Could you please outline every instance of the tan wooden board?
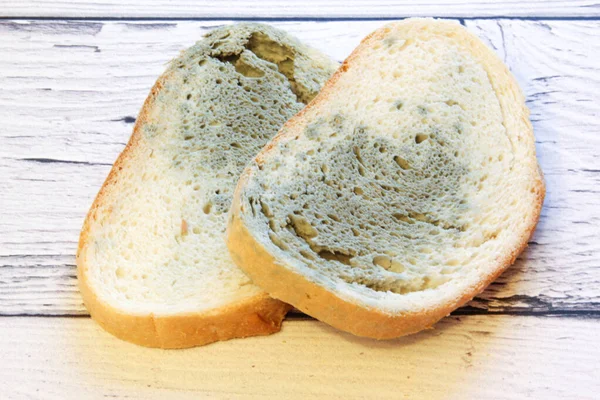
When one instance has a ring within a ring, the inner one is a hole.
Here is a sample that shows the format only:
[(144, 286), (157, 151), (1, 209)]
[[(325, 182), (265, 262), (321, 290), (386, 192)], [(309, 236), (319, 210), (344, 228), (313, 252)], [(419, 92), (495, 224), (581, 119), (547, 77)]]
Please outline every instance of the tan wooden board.
[(343, 399), (379, 398), (440, 399), (595, 399), (600, 389), (600, 342), (598, 338), (600, 320), (503, 316), (463, 316), (447, 318), (433, 330), (397, 340), (380, 342), (354, 337), (312, 320), (287, 320), (282, 332), (269, 336), (234, 340), (186, 350), (161, 350), (144, 348), (121, 341), (104, 332), (89, 318), (0, 318), (0, 391), (2, 398), (73, 399), (125, 398), (134, 399), (241, 398), (308, 398), (317, 397)]

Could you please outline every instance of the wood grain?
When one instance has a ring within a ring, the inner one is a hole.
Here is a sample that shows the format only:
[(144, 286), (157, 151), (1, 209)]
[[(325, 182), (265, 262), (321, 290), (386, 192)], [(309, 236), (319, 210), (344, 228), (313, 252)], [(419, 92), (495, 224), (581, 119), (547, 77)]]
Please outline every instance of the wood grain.
[[(76, 287), (74, 257), (79, 230), (88, 207), (130, 134), (135, 117), (156, 77), (164, 70), (164, 64), (210, 29), (229, 21), (179, 21), (157, 22), (123, 21), (18, 21), (0, 21), (0, 54), (9, 56), (0, 57), (0, 184), (0, 314), (67, 315), (86, 314)], [(546, 177), (548, 193), (539, 227), (529, 247), (510, 270), (462, 312), (579, 313), (600, 315), (600, 168), (600, 127), (597, 122), (600, 114), (600, 42), (594, 39), (600, 31), (600, 21), (466, 20), (466, 26), (489, 43), (510, 66), (526, 93), (536, 134), (539, 158)], [(381, 25), (381, 21), (291, 21), (273, 23), (341, 61), (365, 35)]]
[(600, 343), (597, 339), (600, 320), (555, 318), (491, 316), (449, 317), (435, 329), (397, 340), (381, 342), (358, 338), (334, 330), (319, 322), (294, 320), (286, 322), (281, 333), (265, 337), (257, 337), (218, 343), (194, 349), (171, 351), (144, 348), (123, 342), (107, 334), (88, 318), (0, 318), (0, 391), (4, 398), (90, 399), (111, 397), (145, 399), (220, 398), (328, 398), (351, 399), (367, 398), (456, 399), (496, 398), (509, 399), (534, 399), (553, 398), (594, 399), (600, 389)]
[(12, 17), (44, 17), (143, 18), (284, 18), (395, 18), (414, 16), (462, 17), (496, 17), (501, 16), (524, 17), (591, 17), (600, 15), (600, 6), (593, 0), (576, 0), (572, 1), (558, 0), (503, 1), (485, 0), (470, 1), (464, 0), (419, 0), (415, 1), (365, 0), (336, 0), (324, 2), (317, 0), (288, 1), (270, 0), (232, 0), (215, 2), (180, 0), (154, 0), (144, 1), (142, 6), (137, 0), (96, 0), (92, 1), (74, 0), (49, 1), (39, 0), (3, 0), (0, 15)]

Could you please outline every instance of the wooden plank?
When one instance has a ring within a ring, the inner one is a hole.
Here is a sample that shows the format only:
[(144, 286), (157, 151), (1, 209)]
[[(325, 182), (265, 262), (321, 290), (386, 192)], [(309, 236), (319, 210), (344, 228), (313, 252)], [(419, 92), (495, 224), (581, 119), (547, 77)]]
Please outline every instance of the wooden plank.
[(597, 339), (600, 320), (502, 316), (449, 317), (435, 329), (397, 340), (379, 342), (339, 332), (317, 321), (292, 320), (285, 323), (282, 332), (275, 335), (234, 340), (193, 349), (168, 351), (138, 347), (111, 337), (88, 318), (0, 318), (0, 392), (6, 398), (80, 399), (113, 397), (149, 399), (216, 398), (312, 398), (317, 397), (347, 399), (373, 398), (448, 399), (526, 399), (561, 398), (594, 399), (600, 389), (600, 343)]
[(487, 42), (511, 68), (526, 95), (535, 133), (538, 158), (545, 176), (547, 194), (539, 225), (529, 248), (507, 272), (474, 303), (478, 306), (485, 305), (491, 309), (499, 309), (552, 311), (558, 309), (600, 310), (600, 293), (597, 289), (600, 279), (600, 179), (600, 127), (597, 121), (600, 114), (600, 73), (600, 42), (591, 39), (600, 27), (600, 22), (540, 22), (532, 24), (515, 21), (466, 21), (467, 27)]
[(282, 1), (270, 0), (257, 2), (252, 0), (237, 0), (206, 2), (195, 2), (187, 0), (155, 0), (145, 1), (142, 6), (136, 0), (96, 0), (91, 2), (79, 0), (65, 0), (49, 2), (42, 0), (4, 0), (0, 15), (12, 17), (19, 17), (130, 18), (264, 18), (397, 18), (415, 16), (460, 17), (496, 17), (500, 16), (523, 17), (591, 17), (600, 15), (600, 6), (594, 0), (578, 0), (574, 1), (556, 0), (503, 1), (485, 0), (470, 1), (464, 0), (420, 0), (416, 1), (366, 0), (336, 0), (324, 2), (318, 0)]
[[(214, 26), (230, 22), (173, 21), (169, 22), (108, 21), (0, 21), (0, 54), (9, 55), (0, 59), (0, 118), (3, 122), (0, 134), (0, 314), (86, 314), (76, 287), (74, 257), (78, 235), (85, 213), (115, 159), (129, 137), (135, 117), (147, 93), (166, 62)], [(508, 272), (470, 305), (479, 309), (503, 312), (600, 312), (600, 253), (600, 203), (599, 188), (600, 128), (596, 122), (600, 111), (600, 41), (593, 40), (600, 27), (600, 21), (571, 21), (468, 20), (465, 25), (489, 43), (512, 68), (527, 95), (536, 134), (539, 158), (547, 180), (548, 194), (539, 227), (528, 249)], [(341, 61), (364, 36), (382, 24), (378, 21), (338, 21), (322, 22), (292, 21), (273, 23)]]

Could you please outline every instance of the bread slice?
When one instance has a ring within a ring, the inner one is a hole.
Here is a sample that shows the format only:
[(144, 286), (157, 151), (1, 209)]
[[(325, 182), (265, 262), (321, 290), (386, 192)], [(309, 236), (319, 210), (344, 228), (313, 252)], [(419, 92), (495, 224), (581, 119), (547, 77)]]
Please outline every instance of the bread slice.
[(278, 135), (248, 166), (239, 181), (230, 213), (228, 243), (233, 259), (260, 286), (275, 297), (324, 322), (357, 335), (381, 339), (397, 337), (427, 328), (478, 294), (514, 261), (526, 246), (538, 220), (544, 196), (544, 182), (536, 159), (533, 134), (523, 96), (505, 65), (481, 41), (457, 23), (428, 19), (414, 19), (386, 25), (363, 40), (309, 106), (286, 123)]
[(282, 31), (260, 24), (242, 24), (216, 29), (172, 62), (153, 88), (140, 113), (129, 143), (116, 162), (90, 210), (81, 233), (77, 260), (80, 289), (91, 316), (108, 331), (121, 338), (145, 346), (168, 348), (188, 347), (238, 337), (267, 334), (278, 331), (289, 306), (268, 296), (234, 265), (229, 256), (224, 239), (226, 217), (237, 180), (245, 165), (280, 128), (287, 119), (304, 107), (336, 69), (338, 65), (319, 52), (307, 47)]

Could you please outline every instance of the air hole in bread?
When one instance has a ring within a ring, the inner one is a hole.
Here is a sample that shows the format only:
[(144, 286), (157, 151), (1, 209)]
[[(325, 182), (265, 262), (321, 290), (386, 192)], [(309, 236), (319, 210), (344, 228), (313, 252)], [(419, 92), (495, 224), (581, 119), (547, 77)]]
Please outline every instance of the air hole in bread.
[(317, 253), (319, 257), (325, 260), (330, 261), (336, 261), (346, 265), (351, 265), (351, 261), (353, 256), (346, 254), (342, 252), (326, 249), (327, 250), (321, 250)]
[(281, 240), (280, 240), (278, 236), (273, 233), (269, 233), (270, 240), (278, 247), (282, 250), (285, 251), (289, 250), (289, 246), (288, 246)]
[[(338, 216), (331, 214), (326, 215), (332, 220), (338, 222), (340, 222), (340, 218)], [(341, 192), (340, 195), (339, 197), (341, 197)]]
[(318, 234), (317, 230), (307, 221), (304, 217), (291, 214), (288, 217), (293, 228), (297, 236), (298, 236), (304, 239), (311, 239), (317, 236)]
[(310, 252), (305, 250), (301, 250), (299, 251), (302, 256), (310, 260), (314, 260), (315, 258), (312, 252)]
[(418, 145), (419, 144), (428, 139), (429, 139), (429, 135), (425, 134), (417, 134), (415, 137), (415, 141)]
[(399, 167), (404, 170), (406, 170), (410, 169), (410, 165), (408, 161), (403, 158), (399, 156), (394, 156), (393, 160), (394, 160)]
[(392, 261), (388, 256), (384, 256), (381, 255), (374, 257), (372, 261), (374, 265), (376, 265), (383, 268), (387, 270), (391, 267), (391, 263)]

